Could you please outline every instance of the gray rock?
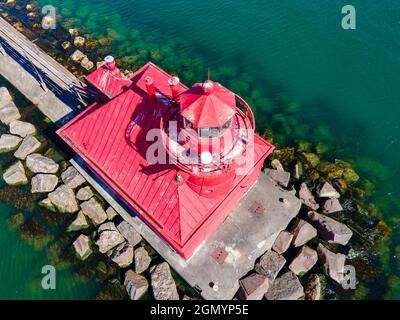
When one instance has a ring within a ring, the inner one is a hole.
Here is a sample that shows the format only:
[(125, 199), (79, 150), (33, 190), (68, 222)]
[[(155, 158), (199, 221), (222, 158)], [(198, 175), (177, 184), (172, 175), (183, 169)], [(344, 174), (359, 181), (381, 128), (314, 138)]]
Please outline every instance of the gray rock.
[(57, 173), (59, 166), (55, 161), (49, 158), (37, 153), (33, 153), (33, 154), (28, 155), (26, 159), (26, 164), (30, 171), (34, 173), (38, 173), (53, 174)]
[(123, 237), (118, 231), (110, 230), (106, 229), (108, 230), (105, 230), (101, 231), (100, 236), (96, 243), (99, 248), (100, 253), (105, 253), (119, 245), (125, 241)]
[(83, 215), (82, 211), (79, 211), (76, 217), (72, 223), (68, 226), (67, 231), (70, 232), (77, 231), (85, 229), (89, 227), (89, 225), (84, 214)]
[(104, 231), (112, 231), (119, 232), (117, 228), (113, 222), (108, 222), (101, 224), (98, 229), (99, 234), (100, 233)]
[(0, 107), (0, 121), (5, 124), (8, 125), (12, 122), (21, 118), (21, 116), (18, 109), (12, 101), (7, 104), (3, 106)]
[(22, 140), (20, 137), (14, 135), (6, 134), (2, 134), (0, 138), (0, 153), (3, 153), (8, 152), (14, 150), (18, 147)]
[(92, 252), (92, 251), (90, 247), (90, 240), (88, 236), (81, 234), (75, 241), (73, 244), (73, 246), (77, 255), (81, 260), (85, 260), (89, 257)]
[(319, 207), (319, 205), (305, 183), (302, 183), (300, 187), (299, 193), (299, 197), (303, 204), (310, 208), (314, 210), (317, 210)]
[(37, 151), (40, 148), (41, 144), (34, 136), (28, 135), (23, 139), (23, 140), (21, 144), (17, 150), (14, 154), (15, 157), (22, 160), (25, 160), (28, 155), (33, 153)]
[(11, 102), (12, 102), (12, 98), (7, 88), (5, 87), (1, 87), (0, 90), (0, 108), (4, 107), (6, 105)]
[(260, 274), (266, 276), (271, 283), (274, 281), (280, 271), (283, 267), (285, 265), (286, 261), (284, 257), (275, 252), (270, 250), (263, 254), (258, 262), (255, 267), (255, 271)]
[(112, 221), (110, 220), (113, 220), (117, 215), (118, 217), (118, 214), (115, 209), (111, 208), (113, 207), (108, 207), (110, 208), (107, 208), (106, 212), (108, 220)]
[(51, 202), (58, 210), (58, 211), (66, 213), (74, 213), (78, 211), (79, 207), (74, 194), (73, 190), (65, 185), (61, 185), (54, 191), (48, 194), (48, 197)]
[(120, 268), (124, 268), (132, 264), (134, 255), (134, 251), (133, 247), (126, 242), (124, 242), (114, 249), (110, 257)]
[(317, 190), (317, 196), (320, 198), (340, 198), (340, 194), (330, 183), (326, 182)]
[(308, 272), (317, 262), (318, 260), (318, 256), (316, 251), (306, 246), (303, 246), (299, 252), (297, 254), (289, 266), (289, 269), (298, 275), (304, 273)]
[(290, 232), (286, 231), (281, 231), (274, 243), (272, 249), (279, 254), (282, 254), (287, 251), (288, 247), (289, 248), (293, 238), (293, 236)]
[(73, 61), (78, 62), (79, 62), (85, 58), (87, 56), (84, 53), (79, 50), (77, 50), (70, 56)]
[(335, 254), (326, 248), (321, 244), (319, 244), (317, 249), (318, 255), (323, 265), (323, 269), (328, 276), (335, 281), (340, 284), (342, 282), (344, 275), (345, 255), (340, 253)]
[(81, 188), (77, 193), (77, 199), (81, 201), (86, 201), (90, 199), (94, 194), (90, 186), (88, 186)]
[(36, 129), (34, 125), (30, 123), (18, 120), (14, 121), (9, 124), (10, 129), (10, 133), (17, 135), (23, 138), (24, 138), (28, 135), (32, 135), (36, 133)]
[(44, 198), (46, 199), (41, 200), (38, 204), (43, 207), (51, 211), (56, 212), (57, 210), (57, 209), (50, 200), (49, 198)]
[(349, 228), (344, 224), (324, 215), (312, 211), (308, 212), (308, 217), (313, 224), (318, 230), (318, 235), (325, 240), (331, 243), (341, 244), (342, 245), (346, 245), (352, 237), (353, 233), (350, 228)]
[(304, 220), (295, 217), (295, 221), (292, 228), (290, 232), (293, 234), (293, 240), (292, 242), (295, 247), (299, 247), (305, 244), (312, 239), (317, 236), (317, 230), (310, 224)]
[(320, 278), (317, 274), (312, 274), (309, 278), (306, 285), (305, 290), (305, 300), (321, 300), (322, 292), (322, 286)]
[(147, 292), (148, 288), (148, 283), (147, 279), (143, 276), (135, 273), (134, 271), (130, 270), (128, 270), (125, 274), (125, 278), (124, 285), (131, 300), (138, 300)]
[(134, 247), (141, 242), (142, 239), (139, 233), (135, 230), (133, 226), (128, 223), (128, 222), (124, 220), (124, 221), (119, 224), (117, 228), (118, 228), (119, 231), (128, 242)]
[(285, 171), (283, 166), (279, 160), (277, 159), (275, 159), (271, 161), (271, 165), (273, 169), (274, 168), (276, 170), (281, 171)]
[(175, 282), (171, 274), (170, 268), (167, 262), (163, 262), (152, 269), (151, 274), (151, 285), (154, 297), (157, 300), (179, 300), (179, 296), (177, 290)]
[(324, 202), (322, 206), (322, 209), (323, 213), (329, 214), (331, 213), (338, 212), (343, 210), (343, 208), (340, 203), (338, 199), (334, 198), (333, 199), (329, 199)]
[(84, 57), (81, 61), (80, 63), (82, 67), (89, 71), (94, 68), (94, 64), (91, 60), (90, 61), (88, 57)]
[(284, 187), (287, 187), (289, 183), (290, 179), (290, 173), (288, 172), (278, 170), (274, 170), (268, 169), (266, 171), (267, 176), (268, 176), (275, 182), (280, 185)]
[(140, 274), (146, 271), (150, 265), (151, 261), (151, 258), (148, 253), (143, 247), (139, 247), (139, 248), (135, 250), (135, 272)]
[(280, 277), (276, 279), (269, 289), (265, 296), (267, 300), (298, 300), (304, 296), (304, 290), (299, 280), (296, 275), (292, 272), (287, 272)]
[(3, 178), (8, 185), (23, 185), (28, 183), (29, 182), (26, 176), (24, 167), (21, 161), (18, 161), (18, 162), (14, 164), (5, 171), (3, 175)]
[(56, 175), (48, 174), (37, 174), (32, 178), (31, 183), (32, 186), (31, 191), (33, 193), (48, 193), (53, 191), (56, 187), (58, 183), (58, 178)]
[(90, 200), (86, 201), (81, 204), (81, 208), (84, 214), (91, 219), (92, 222), (96, 225), (102, 224), (103, 222), (107, 220), (107, 216), (102, 206), (95, 198), (91, 198)]
[(239, 296), (244, 300), (262, 300), (262, 299), (269, 288), (269, 282), (268, 278), (262, 275), (254, 273), (240, 280), (239, 283), (240, 287), (239, 292)]
[(61, 175), (61, 177), (64, 183), (69, 187), (73, 189), (74, 189), (82, 185), (86, 181), (82, 175), (72, 166), (69, 166)]

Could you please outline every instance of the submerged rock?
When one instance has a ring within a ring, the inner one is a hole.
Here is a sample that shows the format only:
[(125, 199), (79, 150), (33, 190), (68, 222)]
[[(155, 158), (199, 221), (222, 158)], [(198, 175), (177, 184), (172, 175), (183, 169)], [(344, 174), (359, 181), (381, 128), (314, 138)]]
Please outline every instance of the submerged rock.
[(305, 168), (308, 169), (316, 168), (320, 162), (320, 159), (316, 154), (303, 152), (300, 155), (300, 159), (301, 159), (303, 163)]
[(14, 231), (16, 230), (24, 224), (25, 220), (24, 214), (21, 212), (14, 214), (9, 217), (8, 222), (9, 228)]
[(7, 134), (3, 134), (0, 138), (0, 153), (3, 153), (11, 151), (16, 149), (21, 142), (23, 140), (19, 137), (14, 135)]
[(280, 271), (284, 266), (286, 262), (286, 259), (282, 256), (275, 252), (270, 250), (263, 254), (258, 262), (255, 267), (255, 271), (260, 274), (266, 276), (271, 283), (273, 282)]
[(308, 207), (314, 210), (316, 210), (319, 208), (319, 204), (316, 201), (310, 190), (309, 190), (307, 185), (304, 183), (302, 183), (300, 187), (299, 193), (299, 197), (302, 203)]
[(330, 183), (326, 182), (317, 190), (317, 194), (319, 198), (340, 198), (340, 193), (336, 191), (336, 190)]
[(117, 226), (118, 230), (129, 243), (130, 244), (134, 247), (141, 242), (142, 238), (138, 232), (134, 229), (134, 227), (124, 220)]
[(79, 190), (77, 193), (77, 199), (81, 201), (86, 201), (90, 199), (94, 194), (90, 186), (88, 186), (80, 189)]
[(134, 250), (132, 246), (126, 242), (124, 242), (114, 249), (110, 257), (114, 263), (115, 262), (120, 268), (124, 268), (132, 264), (134, 255)]
[(278, 170), (274, 170), (268, 169), (265, 171), (268, 177), (269, 177), (275, 182), (280, 185), (284, 187), (287, 187), (289, 183), (290, 179), (290, 173), (288, 172)]
[(322, 292), (322, 286), (320, 277), (316, 274), (312, 274), (309, 278), (306, 285), (305, 290), (305, 300), (321, 300)]
[(298, 300), (304, 296), (304, 290), (299, 280), (296, 275), (292, 272), (287, 272), (280, 277), (276, 279), (270, 287), (265, 296), (267, 300)]
[(62, 180), (69, 188), (74, 189), (80, 186), (84, 183), (86, 182), (86, 181), (82, 175), (77, 171), (77, 169), (72, 166), (69, 166), (61, 175)]
[(317, 230), (310, 224), (304, 220), (297, 218), (296, 218), (292, 228), (290, 232), (293, 234), (293, 242), (292, 242), (295, 247), (299, 247), (305, 244), (312, 239), (317, 236)]
[(9, 126), (10, 128), (10, 133), (17, 135), (23, 138), (24, 138), (28, 135), (32, 135), (36, 133), (36, 129), (34, 125), (30, 123), (22, 121), (17, 120), (12, 122), (11, 122)]
[[(100, 253), (105, 253), (119, 245), (125, 241), (124, 237), (117, 231), (116, 230), (115, 225), (112, 223), (107, 223), (107, 227), (103, 227), (103, 229), (100, 229), (100, 236), (96, 243), (99, 248)], [(114, 228), (111, 227), (111, 225), (114, 225)]]
[(282, 254), (287, 251), (288, 247), (289, 248), (293, 238), (293, 236), (290, 232), (286, 231), (281, 231), (274, 243), (272, 249), (279, 254)]
[(307, 246), (303, 246), (299, 252), (297, 254), (289, 266), (289, 269), (298, 275), (304, 273), (308, 272), (317, 262), (318, 260), (318, 256), (316, 251)]
[(179, 296), (177, 290), (176, 285), (171, 273), (170, 268), (167, 262), (164, 262), (154, 267), (151, 271), (151, 285), (154, 297), (157, 300), (179, 300)]
[(135, 253), (135, 272), (140, 274), (146, 271), (150, 265), (151, 261), (151, 258), (148, 253), (143, 247), (139, 247), (139, 248), (135, 250), (134, 255)]
[(61, 185), (54, 191), (50, 193), (49, 193), (48, 197), (51, 202), (58, 210), (59, 211), (65, 213), (73, 213), (78, 211), (79, 207), (72, 189), (65, 185)]
[(85, 229), (89, 227), (89, 225), (86, 219), (86, 216), (81, 212), (83, 211), (79, 211), (76, 217), (72, 223), (68, 226), (67, 230), (68, 232), (77, 231)]
[(34, 173), (38, 173), (53, 174), (57, 172), (59, 168), (59, 165), (53, 160), (49, 158), (37, 153), (33, 153), (33, 154), (28, 155), (26, 159), (26, 164), (30, 171)]
[(92, 252), (92, 251), (90, 247), (90, 240), (88, 236), (82, 234), (74, 241), (73, 246), (77, 255), (79, 259), (84, 260), (85, 260), (89, 257)]
[(90, 218), (92, 222), (96, 225), (102, 224), (103, 222), (107, 220), (107, 216), (102, 206), (96, 199), (92, 198), (87, 201), (83, 202), (81, 205), (82, 212), (88, 217)]
[(58, 178), (56, 175), (48, 174), (38, 174), (32, 178), (31, 185), (32, 185), (31, 192), (34, 193), (48, 193), (53, 191), (56, 187), (58, 183)]
[(27, 184), (29, 182), (27, 177), (25, 171), (24, 167), (21, 161), (19, 161), (13, 165), (6, 170), (3, 175), (3, 178), (8, 185), (10, 185), (14, 186)]
[(78, 47), (80, 47), (84, 45), (86, 40), (84, 37), (80, 36), (76, 36), (74, 39), (74, 45)]
[(28, 157), (27, 156), (35, 152), (40, 148), (41, 144), (35, 137), (31, 135), (27, 135), (23, 140), (21, 144), (17, 150), (14, 154), (15, 157), (19, 159), (24, 160)]
[(318, 255), (323, 265), (323, 269), (328, 276), (335, 281), (340, 284), (342, 282), (344, 275), (345, 255), (340, 253), (335, 254), (326, 248), (321, 244), (319, 244), (317, 249)]
[(6, 125), (8, 125), (12, 122), (21, 118), (21, 116), (18, 109), (15, 105), (14, 102), (11, 101), (3, 106), (0, 106), (0, 121)]
[(343, 208), (340, 203), (338, 199), (334, 198), (333, 199), (329, 199), (324, 202), (322, 206), (322, 211), (327, 214), (343, 211)]
[(124, 285), (131, 300), (138, 300), (143, 297), (143, 295), (147, 292), (148, 288), (148, 283), (147, 279), (143, 276), (136, 273), (132, 270), (128, 270), (125, 274), (125, 278)]
[(349, 241), (353, 234), (350, 228), (349, 228), (344, 224), (324, 215), (311, 211), (308, 213), (308, 217), (316, 227), (318, 231), (319, 236), (325, 240), (331, 243), (335, 243), (343, 245), (346, 245)]
[(254, 273), (244, 278), (239, 281), (240, 287), (239, 292), (239, 296), (244, 300), (262, 300), (262, 299), (269, 288), (269, 282), (268, 278), (262, 275)]

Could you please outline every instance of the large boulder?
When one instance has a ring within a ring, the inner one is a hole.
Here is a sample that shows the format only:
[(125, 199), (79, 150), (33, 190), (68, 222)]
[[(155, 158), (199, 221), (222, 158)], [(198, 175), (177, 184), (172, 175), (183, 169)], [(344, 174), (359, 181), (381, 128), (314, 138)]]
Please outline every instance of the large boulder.
[(77, 171), (77, 169), (72, 166), (69, 166), (61, 175), (61, 177), (63, 181), (66, 185), (72, 189), (74, 189), (82, 185), (86, 181), (82, 175)]
[[(105, 253), (119, 245), (125, 241), (124, 237), (116, 230), (115, 225), (112, 223), (107, 223), (107, 227), (100, 228), (100, 234), (99, 238), (96, 243), (99, 248), (100, 253)], [(114, 227), (110, 226), (114, 225)]]
[(129, 243), (134, 247), (142, 241), (142, 239), (139, 233), (135, 230), (133, 226), (126, 221), (124, 220), (117, 226), (118, 230)]
[(322, 286), (320, 277), (316, 274), (312, 274), (309, 278), (306, 284), (305, 289), (305, 299), (308, 300), (321, 300), (322, 292)]
[(131, 300), (138, 300), (143, 297), (143, 295), (147, 292), (148, 288), (148, 283), (147, 279), (143, 276), (138, 274), (131, 270), (128, 270), (125, 274), (125, 278), (124, 285)]
[(318, 233), (320, 237), (329, 242), (343, 245), (347, 245), (353, 234), (353, 232), (346, 225), (335, 220), (325, 215), (320, 214), (316, 212), (311, 211), (307, 213), (309, 219), (318, 230)]
[(326, 248), (321, 244), (319, 244), (317, 249), (318, 255), (322, 263), (324, 271), (329, 277), (335, 281), (340, 284), (342, 281), (344, 276), (345, 256), (344, 254), (338, 253), (337, 254), (332, 252)]
[(10, 133), (17, 135), (23, 138), (24, 138), (28, 135), (32, 135), (36, 133), (36, 129), (34, 125), (30, 123), (18, 120), (14, 121), (9, 124), (10, 129)]
[(12, 98), (7, 88), (5, 87), (1, 87), (0, 90), (0, 108), (4, 107), (6, 105), (11, 102), (12, 102)]
[(22, 160), (25, 160), (27, 156), (35, 152), (40, 148), (41, 144), (35, 137), (31, 135), (27, 135), (23, 140), (21, 144), (17, 150), (14, 154), (15, 157)]
[(320, 198), (340, 198), (340, 194), (330, 183), (326, 182), (321, 186), (321, 187), (317, 189), (317, 196)]
[(167, 262), (164, 262), (154, 267), (151, 271), (151, 285), (154, 297), (157, 300), (179, 300), (179, 296), (177, 290), (176, 285), (171, 273), (170, 268)]
[(78, 62), (79, 62), (85, 58), (86, 56), (82, 51), (78, 50), (76, 50), (76, 52), (75, 50), (71, 56), (70, 56), (73, 61)]
[(81, 212), (83, 211), (79, 211), (76, 217), (68, 227), (67, 230), (69, 232), (77, 231), (85, 229), (89, 227), (89, 225), (86, 219), (86, 216)]
[(306, 221), (302, 219), (296, 218), (290, 232), (293, 234), (293, 238), (292, 242), (295, 247), (299, 247), (305, 244), (312, 239), (317, 236), (317, 230), (310, 224)]
[(59, 166), (55, 161), (49, 158), (37, 153), (33, 153), (33, 154), (28, 155), (26, 159), (26, 164), (30, 171), (34, 173), (38, 173), (53, 174), (57, 173)]
[(265, 295), (267, 300), (298, 300), (304, 296), (304, 290), (299, 280), (296, 275), (292, 272), (287, 272), (275, 280)]
[(80, 204), (83, 213), (88, 217), (90, 218), (92, 222), (96, 225), (102, 224), (103, 222), (107, 220), (107, 216), (102, 206), (95, 198), (88, 199), (90, 200), (84, 202)]
[(316, 201), (314, 197), (308, 187), (305, 183), (302, 183), (298, 194), (301, 201), (304, 205), (312, 209), (312, 210), (316, 210), (319, 208), (319, 204)]
[(21, 116), (18, 109), (15, 104), (11, 101), (3, 106), (0, 106), (0, 120), (3, 124), (8, 125), (12, 122), (21, 118)]
[(256, 265), (255, 267), (255, 271), (260, 274), (266, 276), (271, 283), (273, 282), (280, 271), (282, 269), (286, 262), (285, 258), (277, 253), (271, 250), (270, 250), (261, 256), (261, 257), (259, 261)]
[(118, 214), (114, 208), (110, 207), (108, 207), (106, 211), (107, 217), (109, 221), (110, 219), (110, 221), (114, 219), (117, 215), (118, 217)]
[(26, 175), (24, 167), (21, 161), (18, 161), (18, 162), (14, 164), (5, 171), (3, 175), (3, 178), (8, 185), (23, 185), (28, 183), (29, 182)]
[(85, 260), (89, 257), (92, 252), (91, 248), (90, 247), (90, 240), (88, 236), (82, 234), (74, 241), (73, 246), (77, 255), (81, 260)]
[(280, 232), (273, 245), (272, 249), (279, 254), (282, 254), (286, 252), (290, 246), (291, 242), (292, 242), (293, 236), (290, 232), (284, 230)]
[(343, 208), (337, 198), (332, 198), (334, 199), (329, 199), (324, 202), (322, 206), (322, 212), (326, 214), (328, 214), (338, 212), (343, 210)]
[(139, 248), (135, 250), (134, 255), (135, 253), (135, 272), (140, 274), (146, 271), (150, 265), (151, 261), (151, 258), (148, 253), (143, 247), (139, 247)]
[(239, 281), (240, 286), (239, 293), (241, 299), (246, 300), (262, 300), (262, 299), (269, 288), (269, 282), (268, 278), (264, 276), (257, 273), (252, 273), (252, 274), (244, 278)]
[(307, 246), (303, 246), (292, 261), (290, 265), (289, 264), (289, 269), (298, 275), (304, 273), (308, 272), (317, 262), (318, 260), (318, 256), (316, 251)]
[(88, 186), (81, 188), (77, 193), (77, 199), (81, 201), (86, 201), (90, 199), (94, 195), (93, 191), (90, 186)]
[(125, 268), (130, 265), (132, 264), (134, 255), (134, 250), (132, 246), (126, 242), (124, 242), (115, 248), (110, 256), (111, 260), (115, 262), (120, 268)]
[(14, 150), (18, 147), (22, 140), (20, 137), (14, 135), (6, 134), (2, 134), (0, 138), (0, 153), (3, 153), (8, 152)]
[(48, 197), (51, 202), (58, 210), (58, 211), (66, 213), (74, 213), (78, 211), (79, 207), (75, 197), (74, 192), (71, 188), (69, 188), (65, 185), (61, 185), (54, 191), (48, 194)]
[(268, 169), (264, 172), (266, 172), (267, 176), (273, 180), (275, 182), (283, 187), (287, 187), (289, 183), (290, 179), (290, 173), (288, 172), (283, 171), (279, 170), (274, 170)]
[(31, 191), (33, 193), (48, 193), (53, 191), (56, 187), (58, 183), (58, 178), (56, 175), (50, 174), (37, 174), (32, 178), (31, 183), (32, 186)]

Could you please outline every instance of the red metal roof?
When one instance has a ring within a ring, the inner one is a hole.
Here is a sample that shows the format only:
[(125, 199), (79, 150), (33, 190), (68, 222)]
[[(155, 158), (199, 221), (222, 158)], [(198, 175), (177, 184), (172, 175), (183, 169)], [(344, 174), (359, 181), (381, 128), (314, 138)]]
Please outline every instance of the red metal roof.
[(181, 95), (180, 101), (181, 113), (186, 119), (193, 123), (196, 128), (212, 128), (221, 127), (236, 113), (236, 103), (235, 94), (218, 83), (210, 81), (207, 81), (203, 84), (197, 84), (192, 87)]
[[(131, 89), (122, 92), (106, 104), (102, 105), (95, 103), (60, 129), (58, 133), (85, 161), (90, 168), (98, 175), (127, 203), (133, 208), (176, 249), (181, 248), (218, 207), (224, 199), (219, 198), (215, 199), (202, 197), (191, 189), (185, 182), (186, 176), (182, 173), (184, 178), (182, 183), (176, 183), (177, 168), (173, 165), (152, 164), (147, 161), (145, 151), (154, 142), (146, 141), (146, 133), (153, 128), (159, 128), (161, 118), (165, 112), (166, 108), (164, 104), (157, 101), (153, 102), (148, 99), (145, 87), (145, 79), (149, 76), (153, 79), (158, 93), (170, 96), (170, 89), (167, 82), (171, 76), (150, 62), (133, 74)], [(256, 135), (255, 148), (255, 161), (262, 161), (275, 148), (267, 142)], [(237, 177), (234, 186), (235, 188), (244, 177)], [(186, 90), (185, 86), (181, 85), (182, 91)]]

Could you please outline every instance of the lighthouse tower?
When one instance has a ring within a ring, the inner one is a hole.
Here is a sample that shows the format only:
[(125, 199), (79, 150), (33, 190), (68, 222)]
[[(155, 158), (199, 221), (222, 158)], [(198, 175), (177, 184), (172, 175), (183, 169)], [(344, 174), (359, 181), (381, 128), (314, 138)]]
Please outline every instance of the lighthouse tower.
[[(161, 239), (184, 258), (189, 259), (196, 251), (214, 232), (240, 202), (257, 180), (265, 160), (275, 147), (254, 133), (255, 123), (251, 109), (243, 99), (219, 83), (210, 80), (187, 87), (174, 77), (153, 64), (148, 63), (137, 71), (128, 79), (122, 77), (112, 58), (108, 57), (105, 64), (88, 76), (87, 81), (98, 91), (98, 100), (92, 105), (60, 129), (57, 134), (80, 156), (95, 175), (114, 192), (116, 198), (147, 224)], [(149, 158), (155, 145), (159, 162)]]

